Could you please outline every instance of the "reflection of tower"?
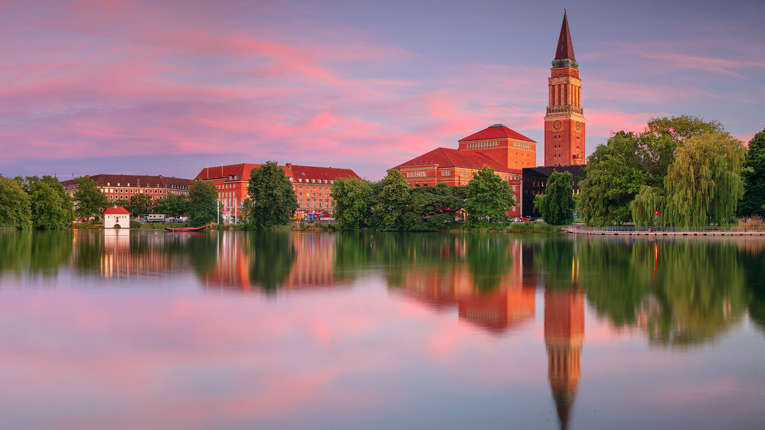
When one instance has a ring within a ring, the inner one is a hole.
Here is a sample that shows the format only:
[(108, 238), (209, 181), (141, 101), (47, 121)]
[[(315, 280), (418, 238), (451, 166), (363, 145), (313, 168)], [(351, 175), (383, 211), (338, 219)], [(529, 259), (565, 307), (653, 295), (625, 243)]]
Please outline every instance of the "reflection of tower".
[(574, 289), (562, 290), (549, 290), (545, 291), (545, 340), (548, 356), (548, 375), (562, 430), (567, 427), (570, 413), (580, 376), (580, 360), (584, 331), (584, 295), (582, 291)]

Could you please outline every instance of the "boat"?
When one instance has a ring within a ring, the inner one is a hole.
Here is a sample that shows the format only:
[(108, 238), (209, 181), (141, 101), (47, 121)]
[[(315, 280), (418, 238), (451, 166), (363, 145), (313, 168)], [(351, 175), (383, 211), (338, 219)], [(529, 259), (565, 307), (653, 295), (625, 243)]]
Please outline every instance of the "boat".
[(203, 230), (207, 227), (205, 226), (202, 226), (198, 227), (165, 227), (165, 230), (169, 232), (198, 232)]

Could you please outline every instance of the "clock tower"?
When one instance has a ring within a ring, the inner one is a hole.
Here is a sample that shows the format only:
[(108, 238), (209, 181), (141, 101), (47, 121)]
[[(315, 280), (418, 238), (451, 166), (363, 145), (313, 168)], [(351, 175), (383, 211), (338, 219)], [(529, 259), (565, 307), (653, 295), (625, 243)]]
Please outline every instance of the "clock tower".
[(554, 60), (552, 62), (551, 75), (548, 80), (549, 94), (549, 99), (545, 117), (545, 138), (544, 145), (545, 157), (544, 166), (569, 165), (582, 165), (586, 163), (585, 156), (585, 121), (581, 104), (581, 82), (565, 10)]

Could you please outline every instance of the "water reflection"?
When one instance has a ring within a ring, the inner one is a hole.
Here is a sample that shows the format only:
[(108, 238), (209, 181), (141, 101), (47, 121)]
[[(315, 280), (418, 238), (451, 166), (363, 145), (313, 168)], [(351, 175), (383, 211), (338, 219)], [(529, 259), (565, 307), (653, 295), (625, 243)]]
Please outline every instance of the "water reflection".
[[(765, 240), (716, 241), (577, 240), (561, 237), (520, 237), (501, 235), (385, 234), (360, 232), (336, 234), (290, 233), (286, 232), (263, 234), (230, 233), (180, 234), (124, 230), (112, 232), (0, 232), (0, 285), (56, 286), (55, 278), (65, 275), (109, 285), (109, 281), (151, 278), (171, 279), (182, 274), (199, 281), (201, 291), (245, 293), (224, 295), (236, 298), (266, 297), (265, 302), (277, 304), (273, 297), (310, 298), (310, 302), (287, 314), (288, 321), (271, 316), (256, 335), (266, 334), (270, 342), (287, 331), (323, 294), (301, 294), (306, 291), (354, 292), (371, 279), (383, 279), (385, 296), (371, 296), (376, 300), (391, 300), (455, 323), (442, 335), (447, 341), (468, 336), (510, 341), (515, 347), (541, 345), (541, 330), (538, 338), (527, 338), (540, 323), (535, 306), (543, 305), (543, 336), (547, 365), (547, 402), (551, 396), (559, 427), (568, 428), (581, 401), (582, 353), (585, 340), (585, 315), (597, 315), (596, 323), (637, 333), (642, 343), (653, 349), (672, 350), (684, 354), (699, 345), (711, 345), (748, 319), (765, 334)], [(365, 319), (364, 312), (378, 308), (351, 297), (340, 307), (316, 310), (322, 323), (312, 322), (310, 330), (321, 343), (300, 353), (313, 353), (336, 340), (327, 328), (334, 316), (351, 339), (345, 346), (344, 353), (367, 341), (352, 336), (372, 325), (383, 327), (397, 323), (386, 313)], [(253, 322), (245, 305), (231, 325), (234, 335)], [(173, 308), (180, 314), (200, 317), (201, 302), (189, 301)], [(394, 343), (417, 331), (420, 321), (407, 321), (406, 329), (390, 340)], [(152, 324), (160, 327), (165, 318), (163, 306), (149, 303), (154, 310)], [(180, 329), (163, 337), (164, 343), (187, 341)], [(215, 316), (226, 316), (231, 309), (216, 304)], [(485, 349), (474, 352), (479, 359), (494, 352)], [(597, 369), (588, 375), (585, 367), (584, 381), (596, 379)], [(496, 355), (500, 361), (526, 348), (517, 348), (517, 352)], [(370, 355), (398, 353), (381, 348)], [(588, 337), (588, 351), (599, 342)], [(214, 335), (217, 348), (227, 342)], [(294, 365), (295, 357), (280, 357)], [(218, 294), (205, 294), (211, 301)]]

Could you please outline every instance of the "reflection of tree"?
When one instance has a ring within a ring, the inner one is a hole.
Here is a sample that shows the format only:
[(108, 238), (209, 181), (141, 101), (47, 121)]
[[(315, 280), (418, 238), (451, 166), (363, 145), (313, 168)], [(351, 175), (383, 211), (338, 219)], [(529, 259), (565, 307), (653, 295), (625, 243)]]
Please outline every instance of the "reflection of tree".
[(181, 250), (189, 256), (190, 262), (195, 273), (199, 276), (203, 276), (210, 273), (215, 270), (217, 262), (217, 242), (219, 239), (219, 235), (215, 233), (210, 234), (206, 233), (191, 235), (185, 243), (179, 241), (173, 242), (169, 242), (166, 250), (168, 258)]
[(99, 231), (77, 231), (74, 264), (76, 270), (81, 273), (100, 272), (101, 259), (104, 252), (104, 234)]
[(652, 342), (662, 345), (691, 345), (710, 341), (731, 327), (743, 314), (746, 304), (746, 296), (743, 273), (735, 249), (730, 243), (722, 242), (673, 241), (656, 243), (641, 241), (626, 243), (606, 240), (577, 244), (577, 254), (580, 259), (582, 278), (590, 304), (601, 314), (606, 315), (615, 325), (630, 325), (642, 327)]
[(250, 243), (247, 250), (250, 255), (251, 261), (249, 272), (251, 282), (270, 292), (275, 291), (288, 277), (295, 261), (296, 253), (289, 234), (285, 232), (264, 232), (260, 233), (250, 233), (249, 239)]
[(30, 273), (38, 273), (44, 276), (56, 276), (58, 267), (69, 262), (72, 252), (73, 235), (72, 231), (62, 230), (57, 231), (47, 231), (35, 232), (32, 236), (31, 252), (29, 270)]
[(740, 260), (746, 276), (746, 284), (750, 291), (750, 299), (748, 308), (750, 318), (754, 324), (760, 328), (765, 334), (765, 252), (754, 250), (744, 250), (740, 255)]
[(499, 284), (503, 276), (507, 274), (512, 266), (513, 262), (509, 252), (509, 247), (510, 241), (507, 235), (501, 234), (489, 234), (485, 235), (470, 235), (466, 237), (466, 255), (467, 265), (473, 277), (475, 287), (481, 291), (488, 292), (496, 288)]
[(32, 234), (31, 230), (22, 230), (20, 231), (0, 231), (0, 275), (6, 272), (11, 272), (18, 275), (21, 274), (29, 262), (31, 257)]

